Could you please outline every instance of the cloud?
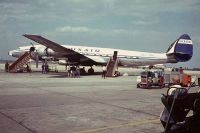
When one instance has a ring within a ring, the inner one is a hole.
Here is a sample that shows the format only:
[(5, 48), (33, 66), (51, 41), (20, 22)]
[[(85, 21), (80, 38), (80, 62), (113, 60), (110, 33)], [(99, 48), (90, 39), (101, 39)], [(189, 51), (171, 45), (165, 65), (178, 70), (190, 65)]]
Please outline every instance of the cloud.
[[(109, 19), (110, 15), (113, 18), (119, 17), (117, 18), (125, 19), (125, 17), (130, 17), (131, 21), (135, 21), (135, 24), (139, 24), (142, 25), (147, 24), (147, 20), (150, 24), (156, 24), (154, 19), (156, 15), (158, 23), (161, 14), (166, 12), (175, 13), (183, 13), (187, 11), (195, 10), (199, 10), (200, 8), (198, 0), (189, 0), (191, 1), (183, 0), (184, 1), (176, 0), (168, 0), (170, 1), (162, 0), (159, 1), (155, 0), (148, 1), (144, 0), (128, 0), (124, 1), (118, 0), (100, 0), (96, 1), (92, 0), (61, 0), (57, 1), (41, 0), (19, 0), (15, 1), (11, 0), (0, 0), (0, 16), (5, 19), (11, 16), (16, 18), (22, 21), (49, 21), (49, 22), (57, 20), (58, 21), (72, 22), (76, 21), (76, 23), (80, 22), (94, 22), (98, 20), (106, 18)], [(150, 21), (150, 17), (153, 21), (153, 23)]]
[(98, 32), (100, 30), (96, 29), (90, 29), (87, 27), (81, 26), (79, 27), (66, 26), (57, 28), (56, 27), (56, 31), (59, 32), (90, 32), (90, 33), (94, 32)]
[(61, 0), (57, 1), (51, 0), (0, 0), (0, 32), (1, 30), (0, 37), (1, 45), (12, 45), (13, 49), (20, 44), (18, 43), (28, 41), (22, 37), (20, 39), (21, 34), (27, 33), (40, 34), (59, 41), (66, 42), (69, 40), (74, 43), (84, 42), (94, 44), (99, 43), (104, 44), (108, 44), (118, 47), (136, 48), (140, 50), (148, 50), (146, 43), (153, 49), (155, 45), (155, 42), (159, 41), (157, 48), (162, 47), (166, 48), (166, 44), (171, 43), (170, 39), (183, 33), (190, 33), (192, 38), (198, 38), (200, 31), (198, 22), (200, 21), (199, 15), (200, 13), (200, 4), (199, 0), (143, 0), (68, 0)]
[(147, 26), (154, 25), (159, 23), (159, 20), (136, 20), (131, 22), (133, 23), (131, 24), (136, 25)]
[(62, 32), (69, 33), (79, 33), (94, 34), (127, 34), (133, 31), (125, 29), (103, 29), (91, 28), (83, 26), (79, 26), (75, 27), (71, 26), (63, 26), (65, 27), (60, 27), (56, 28), (55, 32), (60, 33), (64, 33)]

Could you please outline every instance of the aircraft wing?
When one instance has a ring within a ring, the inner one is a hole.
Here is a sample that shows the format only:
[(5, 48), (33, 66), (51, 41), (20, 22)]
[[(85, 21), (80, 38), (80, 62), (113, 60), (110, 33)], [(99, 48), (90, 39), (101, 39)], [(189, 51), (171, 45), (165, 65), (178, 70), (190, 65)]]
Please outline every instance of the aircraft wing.
[(76, 61), (78, 57), (78, 61), (79, 59), (86, 60), (90, 60), (98, 63), (102, 63), (106, 61), (102, 61), (102, 59), (92, 57), (83, 55), (71, 49), (69, 49), (60, 45), (61, 44), (56, 43), (45, 38), (39, 35), (35, 35), (25, 34), (23, 36), (40, 44), (46, 46), (46, 47), (51, 49), (55, 51), (56, 52), (63, 53), (61, 54), (66, 53), (66, 57), (71, 58), (72, 58), (76, 57)]
[(23, 36), (40, 44), (46, 46), (46, 47), (51, 49), (55, 51), (56, 52), (66, 52), (72, 54), (80, 54), (70, 49), (64, 47), (58, 44), (43, 37), (38, 35), (34, 35), (24, 34)]

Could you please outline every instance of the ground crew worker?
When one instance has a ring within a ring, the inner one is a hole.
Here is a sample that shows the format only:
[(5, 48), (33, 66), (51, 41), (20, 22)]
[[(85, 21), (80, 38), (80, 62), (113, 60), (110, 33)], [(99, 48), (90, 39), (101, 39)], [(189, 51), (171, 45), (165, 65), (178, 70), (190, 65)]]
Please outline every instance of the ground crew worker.
[(9, 63), (7, 61), (5, 64), (5, 72), (8, 72), (9, 70)]
[(104, 78), (105, 80), (107, 69), (106, 71), (106, 66), (103, 66), (102, 69), (102, 78)]
[(27, 72), (31, 72), (31, 70), (28, 64), (27, 63), (26, 70)]
[(67, 72), (67, 77), (71, 77), (71, 71), (70, 67), (71, 69), (70, 65), (68, 66), (66, 66)]
[(42, 67), (42, 73), (45, 73), (45, 67), (43, 62)]
[(76, 75), (77, 73), (76, 77), (79, 78), (80, 78), (80, 67), (78, 65), (76, 68)]

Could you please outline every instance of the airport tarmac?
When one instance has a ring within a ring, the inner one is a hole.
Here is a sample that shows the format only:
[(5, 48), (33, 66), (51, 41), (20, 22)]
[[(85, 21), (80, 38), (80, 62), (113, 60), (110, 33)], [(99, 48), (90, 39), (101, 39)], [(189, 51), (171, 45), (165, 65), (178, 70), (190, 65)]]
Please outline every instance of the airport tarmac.
[[(41, 74), (40, 72), (26, 73), (5, 73), (0, 70), (0, 131), (3, 133), (76, 133), (160, 133), (163, 129), (159, 120), (159, 115), (163, 108), (160, 98), (162, 93), (166, 93), (167, 88), (161, 89), (142, 89), (136, 88), (136, 76), (122, 76), (115, 78), (110, 78), (102, 79), (100, 75), (90, 76), (81, 76), (81, 78), (67, 78), (64, 73), (57, 73)], [(195, 90), (200, 89), (196, 87), (191, 89)]]

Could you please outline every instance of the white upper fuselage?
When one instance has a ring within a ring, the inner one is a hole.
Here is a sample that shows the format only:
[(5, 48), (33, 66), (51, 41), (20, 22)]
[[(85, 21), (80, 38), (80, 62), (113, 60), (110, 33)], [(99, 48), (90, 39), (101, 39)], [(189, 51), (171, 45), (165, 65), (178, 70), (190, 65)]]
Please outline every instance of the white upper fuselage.
[[(130, 66), (130, 67), (147, 65), (160, 64), (167, 63), (167, 57), (166, 53), (156, 53), (144, 52), (125, 50), (108, 48), (90, 47), (81, 46), (65, 45), (61, 45), (64, 47), (70, 49), (79, 53), (87, 57), (88, 58), (93, 60), (101, 64), (106, 64), (109, 59), (109, 58), (113, 56), (114, 51), (118, 51), (117, 56), (119, 60), (119, 64), (123, 66)], [(19, 57), (25, 52), (30, 50), (31, 45), (27, 46), (19, 47), (19, 49), (10, 51), (9, 54), (15, 57)], [(46, 53), (45, 52), (46, 47), (42, 45), (34, 45), (35, 48), (39, 55), (40, 57), (45, 56)], [(48, 54), (53, 57), (57, 58), (58, 60), (62, 58), (62, 59), (65, 58), (61, 55), (65, 54), (66, 55), (67, 53), (54, 52), (53, 50), (49, 49), (48, 50)]]
[(183, 62), (187, 61), (191, 59), (193, 54), (193, 48), (192, 41), (189, 35), (187, 34), (183, 34), (170, 45), (166, 53), (157, 53), (143, 52), (126, 50), (106, 48), (91, 47), (79, 46), (65, 45), (61, 45), (39, 35), (24, 34), (23, 36), (31, 40), (40, 44), (42, 45), (28, 46), (21, 47), (17, 50), (10, 51), (9, 54), (15, 57), (20, 57), (26, 51), (27, 51), (35, 52), (35, 56), (36, 57), (31, 57), (37, 61), (42, 59), (65, 60), (67, 65), (68, 64), (75, 64), (92, 66), (93, 65), (106, 65), (110, 58), (115, 54), (114, 58), (117, 58), (117, 62), (119, 66), (127, 66), (131, 67), (138, 66), (153, 65), (157, 64), (172, 63)]

